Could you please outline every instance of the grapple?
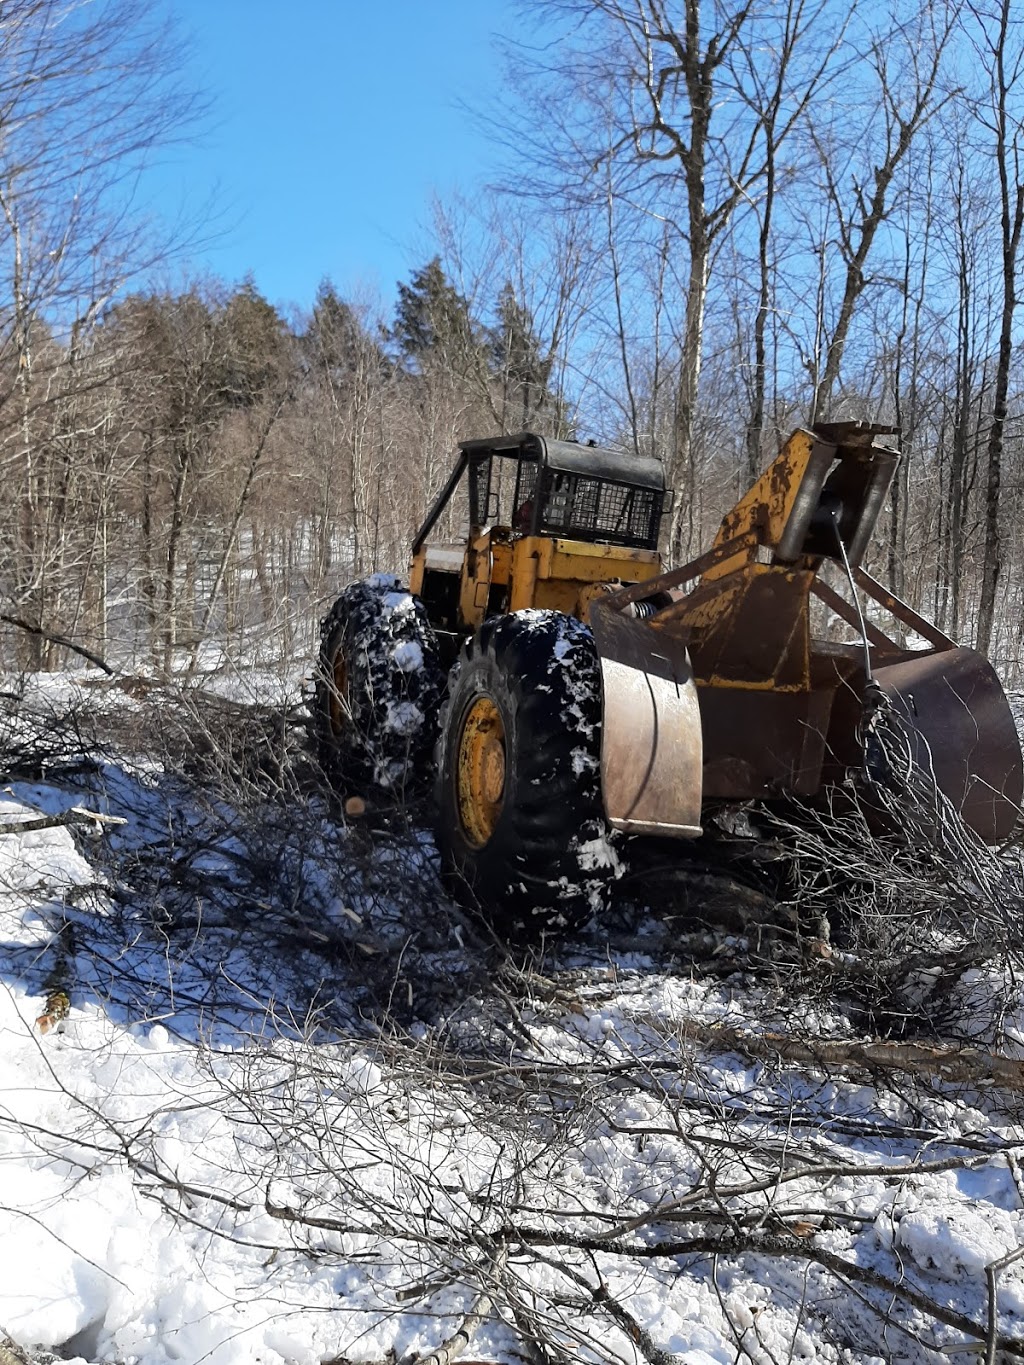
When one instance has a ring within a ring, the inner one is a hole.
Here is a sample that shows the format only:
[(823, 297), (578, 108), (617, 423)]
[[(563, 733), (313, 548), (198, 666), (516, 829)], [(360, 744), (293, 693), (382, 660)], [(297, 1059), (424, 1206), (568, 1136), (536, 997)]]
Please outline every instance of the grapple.
[[(892, 429), (846, 422), (795, 431), (773, 464), (724, 519), (711, 550), (681, 568), (593, 601), (589, 618), (601, 660), (603, 688), (602, 783), (607, 817), (620, 830), (685, 837), (700, 835), (703, 803), (792, 796), (811, 798), (864, 762), (861, 723), (868, 697), (882, 695), (903, 723), (911, 756), (986, 843), (1006, 839), (1020, 814), (1024, 764), (1010, 708), (996, 673), (985, 657), (954, 642), (859, 567), (900, 457), (881, 441)], [(861, 639), (843, 643), (811, 629), (813, 615), (847, 623)], [(840, 565), (848, 594), (819, 577), (827, 560)]]

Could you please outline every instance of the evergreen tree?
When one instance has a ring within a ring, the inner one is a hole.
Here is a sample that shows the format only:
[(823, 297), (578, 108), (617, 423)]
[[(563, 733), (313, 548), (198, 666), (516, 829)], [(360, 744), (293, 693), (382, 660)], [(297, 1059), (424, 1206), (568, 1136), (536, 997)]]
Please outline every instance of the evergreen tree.
[(388, 370), (387, 358), (377, 340), (370, 336), (354, 309), (338, 295), (330, 280), (324, 279), (319, 286), (309, 327), (301, 340), (308, 365), (322, 374), (325, 370), (332, 384), (337, 386), (359, 369), (365, 369), (369, 353), (376, 370), (383, 376)]
[(548, 388), (553, 358), (543, 355), (542, 344), (534, 329), (533, 317), (528, 307), (518, 301), (511, 282), (507, 282), (501, 292), (497, 306), (497, 324), (489, 332), (489, 358), (495, 373), (502, 386), (503, 415), (506, 426), (528, 429), (555, 415), (558, 405)]
[(439, 257), (435, 257), (425, 266), (414, 273), (409, 284), (400, 283), (394, 325), (388, 334), (398, 350), (403, 365), (412, 372), (422, 372), (436, 361), (457, 372), (467, 373), (480, 349), (468, 303), (445, 276)]
[(287, 368), (290, 337), (287, 326), (276, 310), (259, 292), (249, 275), (226, 303), (221, 320), (225, 335), (225, 364), (224, 389), (227, 402), (241, 406), (250, 406), (274, 388)]

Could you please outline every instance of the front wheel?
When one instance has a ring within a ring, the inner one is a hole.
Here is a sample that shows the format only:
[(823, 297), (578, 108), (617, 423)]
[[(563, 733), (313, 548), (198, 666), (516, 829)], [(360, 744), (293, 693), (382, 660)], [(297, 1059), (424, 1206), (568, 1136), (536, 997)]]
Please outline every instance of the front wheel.
[(578, 927), (603, 906), (610, 884), (623, 868), (603, 814), (600, 787), (600, 668), (590, 629), (574, 618), (552, 611), (530, 610), (488, 620), (464, 647), (443, 718), (438, 755), (438, 841), (448, 882), (459, 899), (483, 911), (494, 927), (510, 939), (522, 939)]
[(358, 794), (373, 789), (397, 794), (429, 773), (444, 680), (435, 637), (423, 607), (392, 575), (380, 574), (348, 585), (322, 623), (320, 655), (316, 677), (315, 717), (320, 763), (335, 787)]

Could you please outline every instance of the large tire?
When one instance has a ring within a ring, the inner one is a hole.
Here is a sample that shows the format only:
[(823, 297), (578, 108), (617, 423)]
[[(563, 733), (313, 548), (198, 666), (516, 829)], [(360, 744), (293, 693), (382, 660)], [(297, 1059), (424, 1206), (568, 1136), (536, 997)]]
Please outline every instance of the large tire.
[(320, 654), (316, 677), (315, 716), (320, 763), (334, 785), (346, 793), (363, 793), (372, 789), (398, 795), (430, 774), (444, 680), (436, 640), (423, 606), (392, 575), (378, 574), (347, 587), (322, 622)]
[(437, 774), (438, 843), (447, 880), (457, 898), (479, 910), (503, 937), (521, 940), (578, 927), (603, 906), (609, 885), (623, 870), (604, 818), (600, 790), (600, 668), (590, 630), (576, 619), (553, 611), (530, 610), (488, 620), (464, 647), (442, 721)]

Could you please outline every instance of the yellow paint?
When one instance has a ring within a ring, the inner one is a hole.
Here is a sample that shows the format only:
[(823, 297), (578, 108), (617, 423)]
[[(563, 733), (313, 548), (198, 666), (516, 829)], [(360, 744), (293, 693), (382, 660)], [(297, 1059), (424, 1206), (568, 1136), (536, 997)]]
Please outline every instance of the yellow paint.
[(695, 680), (700, 687), (767, 693), (805, 694), (809, 688), (804, 683), (781, 684), (770, 678), (757, 681), (741, 681), (731, 677), (714, 674), (709, 677), (696, 676)]
[(485, 694), (474, 701), (464, 719), (459, 737), (455, 768), (456, 798), (461, 826), (469, 843), (478, 848), (485, 846), (493, 836), (503, 808), (506, 769), (505, 736), (501, 715), (493, 699)]
[(418, 597), (422, 597), (426, 565), (426, 550), (424, 545), (414, 554), (410, 563), (409, 576), (409, 592)]
[[(695, 674), (704, 687), (736, 685), (755, 690), (804, 691), (810, 689), (810, 642), (808, 596), (812, 573), (780, 565), (748, 563), (736, 568), (728, 579), (702, 584), (681, 604), (677, 614), (653, 620), (653, 630), (686, 631)], [(744, 672), (754, 666), (748, 646), (750, 629), (760, 629), (764, 643), (771, 642), (771, 650), (757, 650), (757, 666), (762, 672), (755, 678)], [(779, 592), (766, 598), (760, 590), (770, 581), (780, 584)], [(756, 592), (754, 609), (747, 609), (747, 600)]]
[(745, 533), (754, 533), (749, 540), (735, 555), (723, 560), (704, 573), (704, 581), (720, 580), (756, 558), (757, 545), (776, 546), (781, 539), (811, 459), (816, 439), (810, 432), (800, 429), (791, 436), (782, 451), (765, 472), (724, 519), (714, 542), (714, 548), (722, 545)]
[[(459, 614), (463, 627), (474, 630), (486, 618), (492, 587), (508, 588), (508, 611), (537, 607), (559, 611), (584, 618), (595, 586), (608, 582), (631, 583), (646, 581), (661, 573), (661, 561), (657, 552), (541, 536), (512, 537), (506, 528), (493, 527), (474, 535), (464, 550), (460, 579)], [(426, 574), (427, 547), (423, 546), (412, 558), (410, 566), (410, 592), (422, 596)]]
[(511, 578), (513, 562), (513, 547), (508, 541), (494, 539), (491, 544), (491, 569), (490, 578), (492, 584), (507, 586)]
[(660, 571), (660, 559), (656, 552), (612, 546), (593, 545), (583, 542), (539, 536), (518, 539), (513, 548), (510, 607), (512, 611), (533, 607), (557, 610), (574, 615), (581, 614), (579, 603), (581, 593), (591, 585), (610, 581), (639, 582), (656, 576)]
[(511, 568), (511, 550), (506, 533), (490, 528), (471, 539), (464, 556), (461, 580), (459, 612), (462, 621), (471, 628), (479, 626), (488, 614), (487, 607), (491, 585), (504, 586), (508, 584)]
[(629, 582), (639, 582), (655, 576), (662, 570), (658, 552), (594, 544), (558, 538), (552, 539), (537, 537), (528, 539), (538, 546), (538, 577), (542, 579), (570, 579), (577, 582), (597, 582), (617, 579)]

